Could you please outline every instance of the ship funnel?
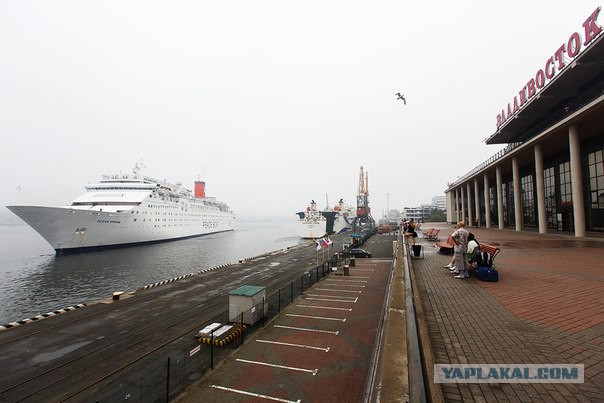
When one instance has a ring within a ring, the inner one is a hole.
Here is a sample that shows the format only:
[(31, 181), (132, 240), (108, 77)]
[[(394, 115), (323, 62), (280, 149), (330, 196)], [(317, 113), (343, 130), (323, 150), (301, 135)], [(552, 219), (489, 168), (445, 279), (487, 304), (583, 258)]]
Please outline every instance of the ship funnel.
[(194, 192), (195, 198), (204, 198), (206, 197), (205, 192), (205, 182), (203, 181), (196, 181), (195, 183)]

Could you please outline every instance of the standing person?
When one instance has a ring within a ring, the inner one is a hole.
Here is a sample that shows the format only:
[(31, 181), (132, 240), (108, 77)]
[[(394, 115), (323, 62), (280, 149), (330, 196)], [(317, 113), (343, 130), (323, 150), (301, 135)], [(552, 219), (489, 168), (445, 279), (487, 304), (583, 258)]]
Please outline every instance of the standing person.
[[(460, 273), (456, 270), (455, 263), (455, 255), (453, 252), (450, 263), (444, 266), (444, 268), (446, 268), (450, 269), (450, 271), (456, 274)], [(454, 232), (458, 227), (457, 223), (454, 228)]]
[(415, 224), (413, 219), (411, 219), (408, 224), (404, 234), (405, 237), (411, 237), (413, 241), (413, 245), (417, 244), (415, 238), (417, 237), (417, 233), (415, 229)]
[(468, 270), (467, 251), (469, 234), (465, 227), (465, 222), (461, 220), (458, 224), (458, 228), (455, 230), (451, 236), (455, 243), (454, 249), (455, 253), (455, 266), (459, 273), (455, 278), (463, 279), (468, 277)]

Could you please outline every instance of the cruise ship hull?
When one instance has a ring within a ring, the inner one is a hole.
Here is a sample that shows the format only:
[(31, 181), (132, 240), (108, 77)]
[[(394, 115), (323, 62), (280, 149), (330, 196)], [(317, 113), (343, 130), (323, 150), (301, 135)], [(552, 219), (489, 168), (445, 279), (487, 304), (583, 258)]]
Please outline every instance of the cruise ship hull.
[(101, 210), (76, 209), (68, 207), (12, 206), (7, 206), (10, 210), (33, 228), (60, 254), (110, 247), (116, 247), (158, 242), (180, 239), (233, 230), (234, 224), (234, 216), (227, 212), (214, 214), (211, 220), (198, 217), (185, 219), (172, 219), (166, 222), (146, 217), (152, 217), (151, 211), (137, 210), (131, 210), (116, 212), (105, 212)]

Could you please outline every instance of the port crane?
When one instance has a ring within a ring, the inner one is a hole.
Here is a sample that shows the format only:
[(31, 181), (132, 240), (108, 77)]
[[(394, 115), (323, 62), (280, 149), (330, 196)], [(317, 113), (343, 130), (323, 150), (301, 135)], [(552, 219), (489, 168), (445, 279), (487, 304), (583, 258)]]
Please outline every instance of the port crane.
[(368, 172), (365, 172), (362, 165), (360, 169), (358, 190), (357, 197), (357, 205), (356, 216), (353, 221), (352, 226), (352, 232), (355, 234), (359, 234), (363, 232), (373, 231), (375, 228), (375, 221), (371, 215), (371, 210), (369, 206), (369, 202), (368, 195), (369, 197), (368, 184)]

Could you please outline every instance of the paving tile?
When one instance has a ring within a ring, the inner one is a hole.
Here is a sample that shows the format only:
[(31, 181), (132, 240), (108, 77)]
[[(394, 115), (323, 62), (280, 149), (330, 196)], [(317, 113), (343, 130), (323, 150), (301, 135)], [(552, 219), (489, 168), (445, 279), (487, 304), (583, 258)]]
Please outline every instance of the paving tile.
[[(500, 245), (502, 252), (495, 258), (501, 281), (494, 283), (481, 282), (475, 278), (456, 280), (442, 267), (451, 257), (437, 253), (435, 248), (425, 248), (425, 258), (412, 261), (429, 329), (433, 352), (439, 357), (449, 357), (451, 363), (563, 364), (568, 363), (583, 363), (586, 367), (585, 384), (500, 384), (460, 385), (460, 394), (464, 400), (511, 401), (560, 401), (571, 400), (596, 401), (604, 395), (604, 277), (604, 265), (601, 258), (604, 247), (604, 239), (581, 239), (565, 236), (492, 229), (472, 229), (479, 241)], [(441, 231), (450, 231), (450, 226), (443, 226)], [(420, 243), (428, 242), (419, 238)]]

